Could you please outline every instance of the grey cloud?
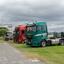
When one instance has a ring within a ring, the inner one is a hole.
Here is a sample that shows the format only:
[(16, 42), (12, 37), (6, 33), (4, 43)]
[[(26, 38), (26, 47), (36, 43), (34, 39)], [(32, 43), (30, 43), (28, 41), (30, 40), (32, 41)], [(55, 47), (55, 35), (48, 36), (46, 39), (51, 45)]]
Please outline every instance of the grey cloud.
[[(22, 2), (17, 2), (15, 3), (15, 2), (14, 3), (7, 4), (5, 8), (6, 8), (6, 13), (10, 14), (11, 13), (11, 15), (14, 15), (15, 16), (15, 15), (22, 16), (24, 15), (24, 16), (28, 16), (29, 17), (29, 16), (36, 16), (37, 18), (39, 17), (42, 18), (46, 20), (46, 18), (49, 19), (49, 22), (51, 20), (53, 21), (53, 20), (62, 20), (63, 19), (62, 17), (64, 17), (64, 13), (63, 12), (64, 12), (64, 7), (61, 7), (61, 5), (60, 5), (60, 1), (57, 0), (55, 1), (55, 0), (54, 1), (53, 0), (52, 1), (51, 0), (48, 0), (49, 2), (46, 2), (47, 0), (45, 0), (45, 3), (43, 3), (44, 1), (42, 1), (41, 0), (39, 1), (39, 0), (37, 0), (38, 2), (35, 1), (34, 3), (32, 2), (32, 3), (30, 3), (32, 1), (29, 2), (27, 1), (22, 3)], [(51, 2), (50, 2), (51, 1)]]
[[(6, 0), (5, 1), (6, 2), (4, 4), (1, 4), (0, 7), (0, 23), (3, 23), (1, 22), (6, 23), (6, 22), (9, 23), (7, 22), (14, 24), (21, 23), (21, 21), (35, 21), (36, 20), (45, 21), (49, 24), (51, 24), (53, 23), (50, 23), (54, 21), (55, 23), (54, 24), (57, 25), (59, 21), (60, 22), (63, 23), (64, 19), (64, 1), (62, 0)], [(54, 31), (54, 28), (50, 29), (52, 30), (53, 29)], [(4, 0), (2, 0), (3, 2)], [(47, 25), (49, 26), (51, 25)]]
[[(62, 9), (60, 10), (61, 6), (59, 5), (60, 1), (57, 0), (49, 0), (48, 1), (46, 0), (44, 1), (44, 0), (33, 0), (33, 1), (30, 0), (30, 1), (29, 0), (26, 1), (26, 0), (23, 1), (18, 1), (18, 2), (16, 1), (14, 2), (14, 0), (13, 1), (11, 4), (10, 2), (6, 3), (6, 5), (4, 6), (4, 11), (6, 16), (7, 14), (10, 15), (10, 14), (15, 16), (15, 15), (22, 16), (24, 15), (26, 16), (27, 15), (27, 16), (35, 16), (38, 17), (39, 16), (39, 17), (42, 17), (44, 19), (45, 18), (45, 19), (48, 18), (49, 20), (51, 20), (51, 18), (53, 19), (59, 16), (62, 16), (63, 14), (62, 13), (63, 12)], [(61, 12), (59, 13), (59, 12)], [(50, 18), (50, 17), (52, 17)], [(60, 14), (61, 13), (61, 14)]]

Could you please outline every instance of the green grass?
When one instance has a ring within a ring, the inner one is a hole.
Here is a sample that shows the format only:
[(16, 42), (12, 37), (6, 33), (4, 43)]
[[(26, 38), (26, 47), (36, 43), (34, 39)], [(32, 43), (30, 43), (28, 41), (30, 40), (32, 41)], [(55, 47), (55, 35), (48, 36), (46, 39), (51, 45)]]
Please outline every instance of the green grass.
[(0, 43), (4, 43), (5, 42), (3, 37), (0, 37)]
[(64, 64), (64, 46), (50, 46), (42, 48), (41, 47), (37, 48), (33, 48), (25, 45), (26, 44), (14, 44), (12, 45), (21, 51), (21, 52), (25, 53), (28, 57), (32, 58), (36, 58), (35, 57), (40, 59), (40, 60), (44, 61), (48, 64)]

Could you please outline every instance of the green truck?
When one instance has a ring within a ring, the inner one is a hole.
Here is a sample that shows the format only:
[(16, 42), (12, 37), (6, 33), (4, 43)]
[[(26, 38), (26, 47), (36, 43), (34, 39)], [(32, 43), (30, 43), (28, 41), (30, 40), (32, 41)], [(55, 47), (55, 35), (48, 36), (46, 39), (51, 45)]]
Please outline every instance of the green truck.
[(47, 26), (46, 22), (36, 22), (32, 24), (27, 24), (26, 33), (26, 38), (27, 38), (25, 42), (26, 42), (27, 45), (34, 46), (40, 46), (44, 47), (48, 44), (50, 44), (50, 42), (48, 43), (47, 41), (48, 37), (48, 33)]

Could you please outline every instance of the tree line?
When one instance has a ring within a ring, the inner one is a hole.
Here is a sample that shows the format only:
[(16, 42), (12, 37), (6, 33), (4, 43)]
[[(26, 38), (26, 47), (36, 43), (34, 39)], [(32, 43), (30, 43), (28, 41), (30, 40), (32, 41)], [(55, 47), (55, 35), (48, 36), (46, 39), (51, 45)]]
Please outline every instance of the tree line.
[(5, 35), (8, 30), (8, 28), (4, 27), (0, 27), (0, 37)]

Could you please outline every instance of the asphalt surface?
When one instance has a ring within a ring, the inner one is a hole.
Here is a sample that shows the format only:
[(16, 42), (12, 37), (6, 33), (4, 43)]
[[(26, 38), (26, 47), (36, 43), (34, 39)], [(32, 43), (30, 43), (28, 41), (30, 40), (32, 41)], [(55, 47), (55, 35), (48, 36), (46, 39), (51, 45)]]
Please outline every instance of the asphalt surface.
[(45, 64), (39, 60), (35, 59), (36, 60), (32, 59), (27, 59), (24, 55), (14, 48), (9, 45), (10, 44), (4, 43), (2, 44), (0, 44), (0, 64)]

